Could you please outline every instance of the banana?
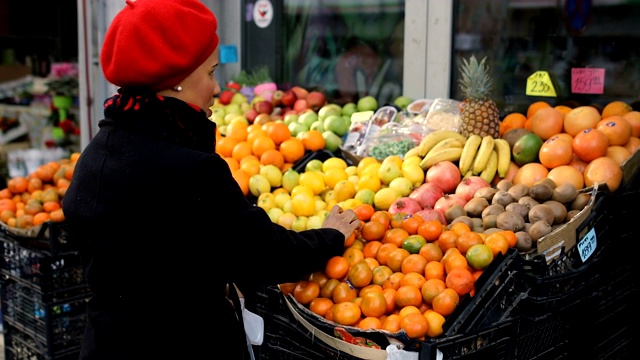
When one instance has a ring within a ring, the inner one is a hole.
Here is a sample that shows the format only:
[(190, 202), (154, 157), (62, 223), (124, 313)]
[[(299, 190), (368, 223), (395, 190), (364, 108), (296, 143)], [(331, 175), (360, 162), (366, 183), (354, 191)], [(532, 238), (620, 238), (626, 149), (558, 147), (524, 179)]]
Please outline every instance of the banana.
[(428, 152), (437, 144), (444, 139), (452, 137), (456, 137), (462, 139), (466, 138), (457, 132), (449, 130), (437, 130), (424, 136), (419, 145), (419, 156), (425, 157)]
[(493, 180), (497, 171), (498, 163), (499, 158), (496, 150), (492, 150), (488, 161), (484, 170), (478, 175), (489, 183), (491, 183)]
[(419, 153), (419, 146), (416, 146), (406, 152), (403, 157), (405, 159), (406, 159), (414, 155), (418, 155)]
[(451, 138), (446, 138), (435, 145), (425, 156), (427, 156), (431, 153), (445, 148), (456, 147), (463, 148), (464, 145), (466, 141), (457, 137), (449, 137)]
[(468, 170), (464, 175), (462, 178), (462, 179), (466, 179), (472, 176), (473, 176), (473, 174), (472, 170)]
[(461, 157), (459, 161), (459, 167), (461, 174), (466, 174), (470, 170), (477, 152), (482, 140), (482, 137), (476, 134), (471, 134), (467, 139), (465, 143)]
[(494, 138), (490, 135), (485, 135), (482, 139), (480, 146), (474, 159), (472, 166), (472, 170), (475, 176), (476, 175), (480, 174), (485, 168), (489, 160), (492, 151), (494, 147)]
[(494, 142), (496, 151), (498, 155), (498, 160), (497, 171), (500, 178), (504, 178), (509, 170), (511, 158), (511, 149), (509, 143), (504, 139), (495, 139)]
[(456, 147), (451, 147), (442, 149), (434, 153), (430, 153), (428, 156), (424, 157), (420, 164), (420, 166), (423, 170), (427, 170), (432, 166), (440, 162), (445, 161), (451, 161), (453, 162), (459, 160), (460, 156), (462, 152), (462, 148)]

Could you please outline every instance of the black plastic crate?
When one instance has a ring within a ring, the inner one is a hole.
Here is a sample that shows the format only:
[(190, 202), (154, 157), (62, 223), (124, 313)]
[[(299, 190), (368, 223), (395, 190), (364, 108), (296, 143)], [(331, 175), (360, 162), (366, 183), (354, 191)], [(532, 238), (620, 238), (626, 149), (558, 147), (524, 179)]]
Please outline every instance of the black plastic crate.
[(10, 279), (4, 279), (1, 284), (2, 316), (6, 336), (13, 337), (13, 342), (6, 341), (7, 353), (11, 352), (17, 358), (21, 358), (22, 347), (28, 347), (38, 354), (37, 359), (57, 359), (70, 353), (77, 353), (80, 348), (83, 336), (86, 316), (85, 312), (88, 298), (86, 294), (59, 300), (51, 300), (49, 295), (41, 293), (36, 289), (26, 284)]
[(26, 229), (11, 228), (2, 223), (2, 231), (0, 234), (0, 238), (13, 240), (20, 244), (24, 247), (47, 255), (54, 256), (59, 254), (78, 251), (74, 243), (70, 241), (67, 229), (67, 224), (64, 222), (55, 222), (48, 221), (32, 228)]
[(486, 327), (482, 330), (448, 337), (431, 342), (422, 342), (420, 349), (419, 360), (454, 359), (474, 360), (489, 359), (515, 359), (517, 326), (517, 319), (506, 319)]
[(24, 246), (23, 242), (5, 238), (0, 238), (0, 247), (2, 256), (0, 258), (0, 273), (4, 276), (25, 281), (38, 288), (41, 292), (54, 294), (60, 292), (62, 293), (61, 297), (67, 297), (66, 292), (88, 292), (80, 256), (77, 252), (66, 253), (53, 256), (47, 253)]

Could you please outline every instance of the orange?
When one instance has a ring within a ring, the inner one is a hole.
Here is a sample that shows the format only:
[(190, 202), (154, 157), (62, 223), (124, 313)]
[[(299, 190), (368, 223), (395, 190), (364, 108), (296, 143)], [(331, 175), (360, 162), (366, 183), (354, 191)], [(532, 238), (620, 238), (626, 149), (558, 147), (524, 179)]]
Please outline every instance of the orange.
[(248, 142), (244, 141), (239, 141), (233, 148), (231, 155), (232, 158), (239, 162), (245, 157), (252, 155), (252, 151), (251, 146)]
[(377, 253), (382, 244), (380, 241), (369, 241), (364, 244), (362, 251), (365, 258), (376, 258)]
[(457, 244), (456, 243), (458, 236), (454, 231), (448, 230), (444, 230), (441, 234), (437, 241), (436, 241), (443, 253), (447, 251), (450, 248), (456, 248)]
[(407, 230), (400, 227), (396, 228), (393, 228), (386, 231), (381, 241), (383, 243), (392, 243), (399, 247), (402, 247), (403, 241), (410, 235)]
[(278, 146), (283, 142), (291, 137), (291, 133), (287, 125), (283, 122), (272, 122), (271, 126), (268, 126), (266, 130), (268, 135), (274, 142)]
[(0, 211), (6, 210), (10, 210), (15, 212), (17, 209), (15, 201), (12, 199), (2, 198), (4, 199), (0, 199)]
[(620, 116), (614, 115), (603, 119), (596, 125), (596, 129), (602, 132), (607, 137), (609, 146), (619, 145), (623, 145), (627, 143), (631, 135), (632, 128), (628, 121)]
[(421, 292), (424, 302), (431, 305), (434, 298), (445, 289), (446, 289), (446, 285), (443, 279), (427, 279), (424, 283), (421, 288)]
[(613, 115), (621, 116), (633, 110), (630, 105), (623, 101), (612, 101), (605, 106), (602, 111), (602, 117), (603, 119)]
[(586, 167), (584, 171), (584, 180), (587, 187), (593, 186), (597, 183), (606, 183), (608, 189), (612, 192), (616, 191), (620, 185), (622, 180), (622, 170), (618, 164), (611, 158), (605, 156), (592, 160)]
[(44, 182), (51, 182), (55, 173), (57, 169), (52, 165), (48, 163), (38, 166), (35, 171), (35, 175), (39, 178)]
[[(20, 194), (28, 190), (28, 179), (23, 176), (16, 176), (11, 178), (7, 182), (7, 187), (11, 193), (16, 194)], [(51, 168), (51, 177), (47, 180), (41, 178), (43, 182), (51, 181), (52, 178), (55, 171)], [(50, 168), (50, 167), (46, 165), (42, 165), (36, 169), (36, 174), (41, 167)]]
[(515, 112), (509, 114), (501, 121), (499, 129), (499, 135), (501, 136), (509, 130), (516, 128), (523, 128), (525, 123), (527, 119), (526, 116), (520, 113)]
[(531, 117), (531, 128), (532, 132), (540, 137), (543, 141), (563, 131), (564, 121), (564, 117), (561, 112), (554, 108), (549, 107), (540, 109)]
[(406, 285), (404, 286), (400, 286), (396, 291), (396, 306), (400, 308), (407, 306), (414, 306), (419, 307), (422, 303), (422, 295), (420, 289), (410, 285)]
[(551, 106), (550, 104), (544, 101), (538, 101), (529, 105), (526, 115), (527, 119), (531, 119), (540, 109), (546, 108), (550, 108)]
[(60, 208), (61, 208), (61, 206), (59, 202), (55, 201), (47, 201), (42, 204), (43, 210), (44, 211), (48, 213), (49, 213)]
[(477, 232), (469, 231), (459, 235), (456, 241), (456, 246), (461, 253), (465, 254), (470, 247), (476, 244), (483, 244), (483, 239)]
[(398, 316), (399, 314), (401, 318), (403, 318), (410, 314), (415, 313), (421, 314), (422, 313), (419, 308), (419, 307), (411, 305), (407, 306), (405, 306), (401, 308), (398, 312)]
[(435, 311), (431, 309), (429, 309), (424, 312), (424, 316), (427, 320), (429, 325), (428, 326), (428, 330), (426, 336), (433, 338), (439, 336), (443, 333), (443, 325), (446, 320), (444, 316)]
[(543, 165), (539, 163), (534, 162), (525, 164), (518, 169), (515, 174), (513, 180), (513, 184), (522, 184), (526, 185), (530, 187), (537, 181), (543, 178), (547, 177), (549, 170)]
[(431, 242), (426, 244), (425, 244), (420, 248), (419, 253), (422, 256), (429, 261), (440, 261), (443, 255), (443, 252), (441, 248), (435, 242)]
[(417, 254), (411, 254), (402, 261), (401, 266), (401, 272), (407, 274), (412, 272), (420, 274), (424, 273), (428, 260), (421, 255)]
[(372, 215), (375, 211), (374, 207), (366, 202), (355, 207), (353, 210), (361, 221), (369, 221)]
[(572, 110), (572, 108), (568, 106), (562, 105), (557, 105), (553, 107), (559, 111), (563, 114), (563, 116), (565, 115)]
[(400, 322), (400, 328), (405, 331), (408, 337), (412, 339), (418, 339), (422, 338), (426, 335), (428, 331), (429, 325), (427, 318), (420, 313), (412, 313), (402, 318)]
[(597, 109), (591, 106), (580, 106), (573, 109), (564, 116), (564, 132), (574, 137), (580, 132), (584, 130), (596, 127), (597, 123), (601, 120), (601, 116)]
[(400, 282), (400, 286), (406, 286), (408, 285), (413, 286), (419, 289), (421, 288), (426, 281), (426, 279), (421, 273), (413, 272), (406, 272), (404, 277), (402, 278)]
[(261, 164), (259, 160), (253, 156), (249, 156), (244, 158), (239, 162), (239, 169), (242, 170), (250, 176), (259, 173)]
[(460, 253), (451, 253), (447, 258), (443, 258), (443, 261), (440, 261), (443, 263), (445, 270), (445, 274), (450, 273), (453, 269), (457, 268), (461, 268), (466, 269), (469, 265), (465, 256)]
[(595, 159), (606, 155), (607, 149), (609, 145), (609, 141), (606, 135), (598, 129), (593, 128), (584, 130), (575, 135), (572, 145), (573, 151), (580, 159), (588, 163)]
[(323, 150), (325, 147), (325, 140), (320, 131), (316, 130), (310, 130), (303, 132), (301, 136), (300, 136), (305, 149), (310, 151), (314, 151)]
[(235, 121), (227, 125), (226, 130), (225, 137), (234, 139), (239, 142), (246, 141), (248, 133), (248, 124), (244, 122), (239, 121)]
[(400, 282), (404, 277), (406, 275), (400, 272), (394, 272), (383, 284), (383, 289), (392, 289), (397, 290), (400, 286)]
[[(388, 280), (390, 276), (394, 273), (388, 266), (384, 265), (380, 265), (375, 268), (374, 268), (372, 272), (373, 272), (372, 283), (378, 285), (383, 286), (386, 280)], [(370, 258), (365, 258), (368, 259)]]
[(452, 231), (458, 235), (458, 237), (463, 234), (471, 231), (471, 228), (466, 223), (462, 222), (459, 222), (452, 224), (448, 230)]
[(322, 317), (326, 317), (325, 316), (327, 312), (334, 304), (332, 300), (327, 298), (317, 297), (312, 300), (309, 304), (309, 310), (317, 314)]
[(405, 217), (402, 221), (401, 224), (401, 228), (407, 231), (408, 234), (412, 235), (417, 234), (417, 231), (419, 226), (424, 220), (418, 215), (413, 214), (415, 215), (410, 215)]
[(361, 288), (370, 284), (373, 277), (373, 271), (365, 261), (361, 261), (351, 265), (347, 274), (347, 278), (351, 285), (357, 288)]
[(232, 170), (232, 175), (240, 187), (242, 191), (245, 196), (249, 194), (250, 189), (249, 188), (249, 181), (251, 176), (241, 169), (235, 169), (237, 170)]
[(50, 220), (53, 222), (61, 222), (65, 220), (65, 217), (62, 208), (56, 210), (54, 210), (49, 214), (50, 216)]
[(445, 289), (434, 297), (432, 301), (432, 309), (445, 317), (453, 313), (459, 303), (460, 297), (457, 292), (453, 289), (449, 288), (445, 288)]
[(401, 321), (401, 317), (397, 314), (390, 314), (385, 320), (382, 325), (382, 329), (390, 332), (393, 333), (400, 331), (401, 329), (400, 325)]
[(395, 273), (401, 271), (401, 266), (404, 259), (410, 255), (408, 251), (402, 248), (397, 248), (390, 253), (387, 259), (387, 266), (391, 268)]
[(517, 242), (517, 238), (514, 231), (510, 230), (503, 230), (499, 232), (502, 233), (508, 241), (509, 247), (511, 248), (515, 247), (515, 246)]
[(640, 137), (640, 112), (638, 111), (631, 111), (621, 116), (628, 121), (632, 128), (632, 131), (631, 136), (636, 137)]
[(576, 169), (581, 173), (583, 173), (585, 166), (586, 168), (587, 163), (583, 161), (574, 153), (573, 156), (572, 160), (568, 165), (575, 168)]
[[(259, 158), (268, 150), (272, 149), (276, 149), (276, 146), (272, 139), (266, 135), (256, 137), (251, 143), (252, 153)], [(254, 134), (253, 132), (250, 134)]]
[(373, 270), (381, 265), (379, 263), (376, 258), (364, 258), (364, 260), (371, 269)]
[(631, 156), (631, 152), (626, 148), (623, 146), (609, 146), (607, 150), (607, 152), (606, 156), (612, 159), (618, 163), (618, 165), (622, 165), (624, 161), (625, 161)]
[(351, 267), (355, 264), (361, 261), (365, 258), (364, 254), (362, 250), (356, 247), (350, 247), (346, 248), (342, 255), (348, 262), (350, 267)]
[(432, 242), (437, 240), (441, 234), (443, 230), (443, 224), (438, 220), (433, 219), (422, 222), (419, 226), (417, 232), (418, 234), (425, 238), (428, 242)]
[(339, 324), (348, 326), (356, 324), (360, 320), (361, 316), (361, 311), (360, 307), (356, 304), (352, 302), (347, 301), (347, 302), (336, 303), (333, 307), (333, 321)]
[(381, 223), (385, 229), (389, 229), (391, 221), (391, 215), (388, 211), (382, 210), (378, 210), (372, 214), (371, 217), (370, 221), (377, 221)]
[(269, 149), (264, 152), (260, 158), (260, 163), (263, 165), (267, 165), (272, 164), (280, 169), (284, 166), (285, 161), (284, 157), (282, 153), (276, 149)]
[(431, 279), (439, 279), (444, 281), (445, 277), (445, 268), (443, 264), (439, 261), (429, 261), (426, 265), (424, 271), (424, 276), (426, 280)]
[(334, 256), (328, 260), (325, 266), (325, 274), (330, 278), (336, 279), (340, 280), (345, 278), (349, 270), (349, 264), (346, 258), (342, 256)]
[(313, 281), (308, 280), (304, 280), (297, 283), (293, 291), (294, 298), (300, 303), (305, 305), (310, 303), (314, 299), (318, 297), (320, 293), (320, 288), (319, 284)]
[(335, 287), (331, 295), (333, 300), (336, 304), (344, 302), (350, 302), (357, 298), (357, 290), (350, 284), (344, 281), (340, 281)]
[(495, 232), (488, 235), (484, 240), (484, 244), (488, 246), (491, 250), (494, 257), (498, 255), (499, 252), (505, 256), (510, 246), (507, 238), (504, 233), (500, 232)]
[(7, 188), (3, 188), (5, 189), (0, 190), (0, 199), (9, 199), (13, 197), (13, 195), (9, 189)]
[(358, 328), (362, 329), (363, 330), (368, 330), (375, 329), (373, 330), (382, 329), (382, 321), (377, 317), (365, 317), (364, 319), (360, 320), (357, 324)]
[(301, 140), (294, 137), (290, 137), (282, 142), (279, 147), (279, 150), (282, 154), (284, 158), (285, 162), (294, 163), (303, 157), (305, 153), (305, 149), (303, 144)]
[(573, 155), (572, 142), (563, 139), (557, 135), (555, 135), (545, 141), (540, 148), (538, 156), (540, 163), (549, 169), (551, 169), (561, 165), (567, 165), (572, 161)]
[(248, 126), (248, 134), (246, 140), (248, 142), (252, 144), (253, 146), (253, 142), (259, 137), (263, 137), (262, 136), (268, 137), (266, 131), (262, 129), (260, 125), (255, 123)]
[(383, 224), (377, 221), (370, 221), (365, 223), (364, 223), (361, 229), (361, 235), (364, 240), (369, 241), (380, 241), (384, 238), (386, 230)]
[(472, 291), (474, 287), (474, 278), (472, 274), (468, 269), (464, 268), (456, 268), (448, 272), (445, 279), (445, 283), (447, 287), (456, 291), (460, 296), (465, 295)]
[(381, 265), (387, 265), (388, 263), (388, 259), (391, 253), (397, 249), (399, 247), (392, 243), (385, 243), (380, 246), (377, 252), (376, 257), (376, 258)]
[(0, 221), (5, 222), (3, 223), (8, 224), (9, 220), (13, 217), (14, 221), (16, 216), (15, 211), (6, 209), (7, 210), (0, 210)]
[(362, 298), (362, 302), (360, 306), (362, 311), (362, 314), (366, 317), (379, 317), (385, 314), (387, 309), (387, 305), (386, 300), (382, 291), (379, 292), (375, 291), (371, 291), (361, 295)]
[(37, 177), (32, 177), (28, 179), (27, 192), (32, 193), (37, 190), (41, 190), (43, 187), (43, 183), (41, 179)]
[(631, 152), (631, 154), (634, 154), (636, 150), (640, 147), (640, 138), (633, 136), (629, 139), (629, 141), (623, 146)]
[(223, 157), (223, 160), (228, 163), (229, 168), (231, 171), (239, 169), (239, 162), (235, 159), (231, 157)]

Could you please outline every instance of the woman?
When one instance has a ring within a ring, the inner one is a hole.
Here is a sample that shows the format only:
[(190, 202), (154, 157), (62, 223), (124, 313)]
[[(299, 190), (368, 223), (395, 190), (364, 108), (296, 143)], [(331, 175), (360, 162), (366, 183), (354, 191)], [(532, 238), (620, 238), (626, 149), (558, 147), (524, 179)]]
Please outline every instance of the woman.
[(215, 153), (215, 124), (209, 120), (214, 98), (221, 90), (214, 76), (218, 63), (217, 21), (212, 12), (197, 0), (128, 0), (107, 31), (100, 56), (103, 71), (107, 80), (119, 87), (118, 94), (105, 101), (105, 119), (100, 121), (100, 130), (82, 153), (63, 204), (70, 235), (78, 245), (84, 265), (85, 275), (93, 294), (87, 306), (87, 325), (80, 359), (143, 359), (166, 358), (183, 359), (226, 358), (248, 358), (247, 341), (231, 300), (235, 298), (235, 292), (226, 293), (229, 284), (234, 283), (243, 291), (258, 283), (271, 284), (297, 281), (314, 271), (322, 269), (328, 259), (343, 252), (345, 239), (361, 225), (353, 211), (333, 208), (321, 229), (295, 232), (273, 223), (262, 209), (250, 204), (233, 178), (225, 161)]

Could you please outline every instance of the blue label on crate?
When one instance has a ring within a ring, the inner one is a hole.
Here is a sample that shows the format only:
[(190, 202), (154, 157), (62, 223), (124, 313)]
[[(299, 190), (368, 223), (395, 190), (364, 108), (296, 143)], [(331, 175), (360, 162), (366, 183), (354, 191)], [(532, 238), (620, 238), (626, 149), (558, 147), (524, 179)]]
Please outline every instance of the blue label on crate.
[(582, 261), (585, 262), (595, 251), (597, 247), (597, 238), (593, 227), (577, 244), (580, 256)]

